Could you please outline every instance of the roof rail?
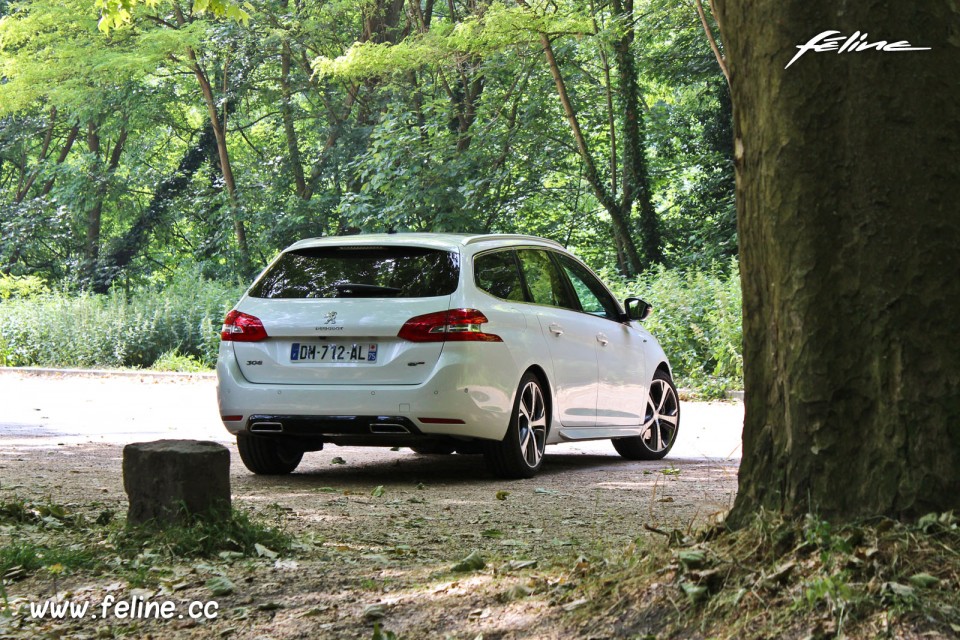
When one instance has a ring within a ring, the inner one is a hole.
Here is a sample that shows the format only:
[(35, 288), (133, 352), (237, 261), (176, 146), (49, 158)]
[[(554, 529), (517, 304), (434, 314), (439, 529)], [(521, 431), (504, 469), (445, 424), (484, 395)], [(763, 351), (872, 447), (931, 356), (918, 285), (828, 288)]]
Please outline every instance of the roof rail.
[(563, 245), (554, 240), (535, 236), (519, 234), (484, 234), (465, 237), (462, 244), (467, 245), (485, 241), (502, 240), (535, 241), (554, 245), (563, 249)]

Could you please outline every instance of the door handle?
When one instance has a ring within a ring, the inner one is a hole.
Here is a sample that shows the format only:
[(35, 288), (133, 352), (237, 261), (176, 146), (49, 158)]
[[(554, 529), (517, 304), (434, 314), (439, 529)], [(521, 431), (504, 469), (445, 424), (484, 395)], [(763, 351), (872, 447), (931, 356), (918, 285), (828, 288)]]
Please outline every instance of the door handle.
[(564, 331), (561, 325), (555, 323), (549, 324), (549, 331), (557, 336), (563, 335)]
[(597, 342), (598, 341), (603, 346), (607, 345), (609, 341), (608, 337), (604, 334), (600, 333), (596, 335)]

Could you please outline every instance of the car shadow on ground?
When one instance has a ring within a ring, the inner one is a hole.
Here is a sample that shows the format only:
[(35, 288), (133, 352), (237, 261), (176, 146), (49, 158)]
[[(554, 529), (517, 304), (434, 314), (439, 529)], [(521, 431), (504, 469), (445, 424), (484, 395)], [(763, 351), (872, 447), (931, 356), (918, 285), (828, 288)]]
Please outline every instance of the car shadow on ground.
[[(368, 453), (353, 455), (350, 449), (337, 450), (338, 455), (311, 459), (311, 454), (307, 454), (297, 471), (287, 476), (268, 476), (240, 475), (243, 483), (265, 487), (278, 486), (308, 490), (329, 487), (414, 487), (420, 484), (433, 485), (496, 486), (502, 488), (512, 483), (560, 485), (573, 474), (597, 476), (596, 480), (609, 479), (609, 474), (647, 474), (671, 470), (693, 465), (713, 464), (726, 467), (735, 466), (737, 461), (711, 460), (700, 458), (669, 458), (653, 461), (630, 461), (613, 454), (572, 453), (548, 454), (540, 471), (534, 478), (527, 480), (504, 480), (493, 475), (487, 468), (482, 455), (416, 455), (408, 452)], [(345, 460), (344, 464), (332, 463), (330, 458)]]

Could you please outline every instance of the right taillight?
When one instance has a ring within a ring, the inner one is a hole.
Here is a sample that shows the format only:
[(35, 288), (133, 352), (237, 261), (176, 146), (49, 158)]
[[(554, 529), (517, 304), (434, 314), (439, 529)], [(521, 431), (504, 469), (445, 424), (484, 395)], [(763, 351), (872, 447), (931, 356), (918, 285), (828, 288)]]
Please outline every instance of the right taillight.
[(503, 342), (498, 335), (484, 332), (482, 325), (489, 321), (483, 313), (475, 309), (452, 309), (445, 311), (437, 312), (414, 317), (408, 320), (399, 331), (398, 337), (414, 342), (478, 341), (487, 342)]
[(268, 337), (267, 333), (261, 321), (257, 317), (235, 310), (231, 310), (227, 315), (222, 326), (221, 333), (221, 341), (253, 342), (263, 340)]

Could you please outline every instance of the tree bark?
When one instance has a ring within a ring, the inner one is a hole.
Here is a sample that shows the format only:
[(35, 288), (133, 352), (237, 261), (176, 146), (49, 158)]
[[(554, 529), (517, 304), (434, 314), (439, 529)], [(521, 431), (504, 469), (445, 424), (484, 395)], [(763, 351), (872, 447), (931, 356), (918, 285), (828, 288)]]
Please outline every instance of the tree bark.
[(280, 111), (292, 170), (295, 183), (297, 196), (302, 199), (307, 199), (307, 187), (298, 140), (295, 129), (292, 105), (293, 94), (290, 82), (291, 60), (291, 52), (289, 42), (285, 40), (281, 46), (281, 75), (280, 79), (281, 95)]
[[(960, 52), (957, 37), (960, 15), (949, 3), (848, 2), (840, 13), (832, 0), (764, 0), (752, 3), (718, 2), (734, 105), (737, 198), (744, 313), (745, 421), (739, 491), (729, 522), (740, 526), (761, 508), (789, 514), (811, 512), (840, 521), (878, 514), (901, 517), (960, 508), (960, 344), (956, 329), (960, 306), (960, 95)], [(828, 28), (847, 36), (866, 31), (870, 42), (904, 40), (930, 51), (808, 51), (785, 70), (801, 45)]]

